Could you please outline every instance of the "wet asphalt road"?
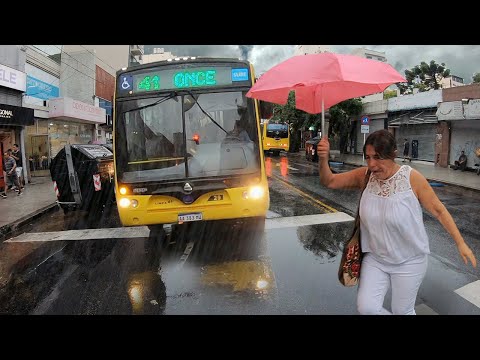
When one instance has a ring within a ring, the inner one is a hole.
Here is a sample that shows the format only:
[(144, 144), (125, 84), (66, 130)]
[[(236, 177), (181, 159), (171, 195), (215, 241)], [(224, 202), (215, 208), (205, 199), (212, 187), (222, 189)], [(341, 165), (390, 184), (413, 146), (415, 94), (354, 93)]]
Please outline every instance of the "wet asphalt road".
[[(259, 224), (223, 223), (192, 223), (185, 227), (167, 227), (166, 232), (156, 238), (68, 241), (49, 241), (37, 243), (0, 243), (0, 257), (18, 258), (5, 280), (0, 285), (0, 314), (356, 314), (355, 302), (356, 288), (343, 288), (336, 278), (340, 248), (353, 227), (353, 221), (292, 227), (274, 227), (269, 220), (342, 211), (354, 217), (359, 197), (358, 191), (327, 190), (319, 185), (317, 165), (297, 157), (266, 157), (266, 167), (269, 178), (271, 202), (265, 231)], [(480, 270), (467, 267), (462, 263), (452, 240), (434, 218), (424, 214), (432, 252), (426, 277), (418, 296), (417, 307), (425, 306), (438, 314), (480, 314), (480, 309), (453, 291), (478, 279)], [(480, 260), (479, 212), (480, 194), (446, 186), (434, 189), (450, 211), (466, 240)], [(56, 231), (74, 229), (119, 227), (117, 211), (113, 209), (100, 218), (88, 219), (88, 214), (55, 212), (23, 229), (28, 232)], [(349, 170), (348, 166), (339, 166), (336, 171)], [(390, 298), (387, 293), (386, 308)]]

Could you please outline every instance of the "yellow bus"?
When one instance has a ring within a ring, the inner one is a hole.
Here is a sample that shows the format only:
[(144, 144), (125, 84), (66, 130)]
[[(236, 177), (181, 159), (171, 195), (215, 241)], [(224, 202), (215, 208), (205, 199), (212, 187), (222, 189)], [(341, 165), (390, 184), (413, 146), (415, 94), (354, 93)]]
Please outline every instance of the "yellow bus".
[(123, 226), (148, 225), (152, 231), (164, 224), (180, 224), (188, 222), (230, 219), (254, 220), (257, 224), (264, 221), (269, 205), (269, 192), (260, 137), (260, 114), (257, 100), (247, 98), (246, 94), (254, 82), (254, 68), (249, 62), (236, 59), (206, 58), (196, 58), (192, 57), (149, 63), (117, 71), (114, 105), (114, 142), (115, 191), (119, 215)]
[(288, 152), (290, 144), (290, 132), (287, 124), (279, 124), (266, 121), (262, 125), (262, 138), (263, 150), (266, 152), (273, 152), (274, 156), (278, 156), (281, 150)]

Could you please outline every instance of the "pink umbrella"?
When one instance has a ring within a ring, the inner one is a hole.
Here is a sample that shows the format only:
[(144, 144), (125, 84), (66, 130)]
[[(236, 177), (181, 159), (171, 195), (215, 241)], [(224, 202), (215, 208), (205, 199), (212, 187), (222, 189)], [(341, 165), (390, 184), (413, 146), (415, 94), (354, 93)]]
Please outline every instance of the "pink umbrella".
[(356, 56), (331, 53), (323, 53), (319, 54), (301, 55), (292, 57), (275, 66), (262, 75), (245, 96), (283, 105), (287, 102), (290, 91), (295, 90), (296, 108), (313, 114), (322, 113), (322, 137), (325, 133), (324, 112), (332, 106), (342, 101), (353, 98), (381, 92), (394, 83), (407, 82), (391, 65), (385, 63)]

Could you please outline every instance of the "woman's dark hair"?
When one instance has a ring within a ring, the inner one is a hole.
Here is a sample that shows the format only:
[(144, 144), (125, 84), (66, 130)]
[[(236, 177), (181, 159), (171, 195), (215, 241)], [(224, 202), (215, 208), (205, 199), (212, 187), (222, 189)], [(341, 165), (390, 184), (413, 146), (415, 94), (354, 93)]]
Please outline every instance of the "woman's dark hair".
[(379, 130), (372, 133), (368, 136), (364, 145), (363, 151), (365, 155), (367, 145), (372, 145), (376, 153), (383, 159), (389, 159), (394, 160), (396, 156), (396, 152), (397, 148), (396, 141), (393, 135), (387, 130)]

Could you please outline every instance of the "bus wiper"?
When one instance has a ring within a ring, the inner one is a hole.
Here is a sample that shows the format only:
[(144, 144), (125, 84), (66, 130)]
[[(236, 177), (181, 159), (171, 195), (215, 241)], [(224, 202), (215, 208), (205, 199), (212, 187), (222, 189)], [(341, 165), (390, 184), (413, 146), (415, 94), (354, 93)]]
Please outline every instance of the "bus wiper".
[(153, 103), (148, 105), (142, 106), (128, 110), (127, 110), (121, 113), (124, 114), (130, 112), (136, 111), (155, 106), (163, 102), (178, 96), (178, 94), (175, 90), (168, 95), (160, 99)]
[(186, 89), (185, 90), (193, 99), (202, 112), (204, 114), (218, 127), (222, 130), (227, 134), (229, 133), (211, 117), (200, 105), (195, 97), (192, 92)]

